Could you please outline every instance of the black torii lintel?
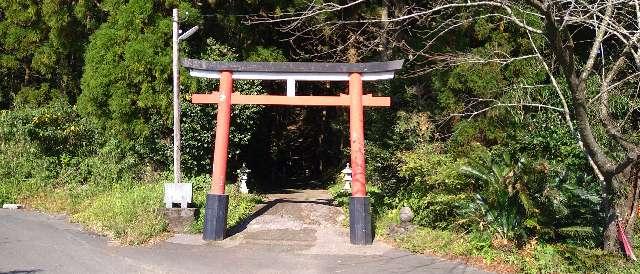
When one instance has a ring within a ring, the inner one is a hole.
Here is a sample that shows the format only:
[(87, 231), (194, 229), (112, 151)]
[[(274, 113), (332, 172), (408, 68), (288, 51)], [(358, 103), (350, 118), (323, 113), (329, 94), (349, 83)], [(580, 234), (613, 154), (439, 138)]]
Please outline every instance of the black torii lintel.
[(182, 66), (192, 69), (211, 71), (255, 72), (286, 73), (350, 73), (354, 72), (359, 73), (391, 72), (401, 69), (404, 60), (397, 60), (385, 62), (351, 63), (327, 63), (305, 62), (228, 62), (210, 61), (191, 59), (182, 59)]

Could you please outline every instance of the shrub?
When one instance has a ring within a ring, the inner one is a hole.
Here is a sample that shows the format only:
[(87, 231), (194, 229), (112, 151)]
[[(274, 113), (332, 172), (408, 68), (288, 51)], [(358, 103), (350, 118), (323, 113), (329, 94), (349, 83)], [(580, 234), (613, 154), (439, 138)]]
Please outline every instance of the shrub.
[(34, 146), (30, 143), (18, 142), (0, 143), (0, 174), (0, 199), (2, 203), (13, 202), (17, 202), (21, 196), (27, 196), (48, 185), (50, 181), (56, 177), (55, 166), (55, 161), (40, 154)]
[[(211, 150), (216, 122), (217, 108), (210, 105), (195, 105), (183, 99), (181, 107), (182, 111), (182, 167), (185, 175), (193, 177), (209, 173), (211, 167)], [(258, 121), (258, 115), (262, 107), (249, 105), (237, 105), (232, 108), (229, 142), (229, 165), (233, 166), (238, 164), (235, 160), (254, 134)], [(203, 60), (221, 61), (233, 61), (238, 58), (233, 49), (212, 39), (207, 39), (207, 46), (204, 52), (198, 57)], [(185, 87), (184, 93), (202, 93), (217, 89), (218, 80), (214, 80), (190, 77), (186, 77), (182, 80)], [(234, 92), (240, 92), (244, 94), (259, 94), (264, 92), (258, 81), (241, 80), (234, 82)]]
[(62, 102), (56, 102), (44, 107), (29, 109), (18, 109), (10, 111), (3, 111), (0, 117), (0, 142), (30, 142), (41, 153), (46, 156), (58, 156), (63, 154), (76, 156), (89, 153), (96, 148), (96, 133), (93, 127), (79, 116), (74, 107)]
[(588, 178), (578, 178), (567, 176), (566, 171), (559, 172), (545, 162), (533, 162), (525, 158), (513, 159), (507, 152), (500, 155), (487, 155), (482, 161), (472, 161), (469, 166), (464, 166), (461, 171), (474, 180), (482, 187), (475, 195), (480, 229), (487, 229), (498, 234), (502, 239), (514, 240), (522, 245), (528, 238), (539, 237), (543, 240), (555, 240), (562, 237), (572, 237), (578, 242), (591, 243), (595, 234), (590, 225), (598, 219), (597, 207), (600, 202), (599, 197), (592, 191), (583, 187), (581, 181), (588, 181)]
[(0, 112), (0, 166), (0, 195), (2, 202), (16, 202), (22, 197), (28, 196), (37, 192), (45, 187), (51, 186), (57, 183), (58, 178), (74, 177), (76, 173), (64, 174), (60, 172), (61, 159), (85, 156), (95, 148), (94, 131), (81, 120), (73, 108), (63, 103), (56, 103), (45, 107), (32, 109), (18, 109)]
[(455, 159), (452, 155), (445, 153), (442, 144), (435, 143), (431, 145), (424, 145), (415, 149), (400, 154), (401, 164), (399, 168), (399, 174), (409, 182), (408, 186), (402, 190), (394, 203), (396, 207), (403, 206), (409, 206), (415, 212), (414, 223), (422, 226), (443, 228), (462, 225), (467, 219), (468, 207), (472, 200), (470, 192), (474, 190), (474, 184), (460, 173), (460, 167), (465, 163), (464, 159)]

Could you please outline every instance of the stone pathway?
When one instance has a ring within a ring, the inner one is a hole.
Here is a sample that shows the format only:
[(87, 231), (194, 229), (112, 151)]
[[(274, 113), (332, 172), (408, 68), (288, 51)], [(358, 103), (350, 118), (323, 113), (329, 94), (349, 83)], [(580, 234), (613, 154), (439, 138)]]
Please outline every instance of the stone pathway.
[(340, 208), (334, 204), (326, 190), (284, 190), (283, 193), (270, 194), (266, 196), (265, 204), (259, 206), (255, 214), (233, 231), (230, 240), (246, 243), (281, 244), (285, 244), (298, 246), (303, 254), (344, 254), (363, 255), (382, 254), (391, 248), (376, 241), (372, 246), (364, 248), (349, 244), (349, 231), (342, 223), (346, 221), (346, 217)]
[[(378, 242), (366, 247), (351, 245), (349, 241), (349, 231), (343, 224), (347, 218), (340, 208), (334, 204), (326, 190), (300, 190), (286, 189), (279, 193), (267, 194), (263, 204), (258, 205), (255, 212), (244, 222), (230, 231), (226, 239), (218, 244), (228, 247), (244, 244), (283, 245), (295, 248), (300, 254), (310, 254), (375, 255), (380, 255), (392, 249), (388, 245)], [(173, 243), (200, 245), (207, 244), (200, 239), (201, 235), (189, 235), (179, 234), (167, 240)]]

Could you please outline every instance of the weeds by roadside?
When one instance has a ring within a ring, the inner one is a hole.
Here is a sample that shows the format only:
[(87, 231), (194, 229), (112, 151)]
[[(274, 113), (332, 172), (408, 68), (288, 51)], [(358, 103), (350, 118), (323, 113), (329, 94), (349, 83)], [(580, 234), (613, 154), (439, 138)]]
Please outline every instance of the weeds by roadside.
[[(398, 209), (386, 209), (389, 205), (384, 205), (382, 197), (374, 198), (380, 195), (380, 191), (375, 187), (371, 187), (369, 195), (373, 196), (372, 203), (372, 208), (377, 207), (380, 211), (374, 211), (372, 215), (377, 239), (414, 253), (436, 256), (465, 262), (483, 269), (500, 273), (640, 273), (640, 263), (631, 264), (621, 256), (605, 252), (596, 247), (590, 248), (574, 244), (541, 242), (535, 239), (529, 240), (523, 247), (519, 248), (514, 245), (501, 244), (496, 237), (487, 231), (460, 231), (453, 229), (437, 229), (420, 226), (404, 234), (393, 234), (388, 230), (392, 226), (400, 223)], [(338, 178), (335, 184), (329, 188), (329, 192), (336, 201), (344, 210), (348, 210), (348, 199), (349, 193), (342, 191), (343, 182)], [(640, 245), (636, 245), (635, 250), (639, 249)]]
[[(226, 186), (226, 194), (229, 195), (229, 206), (227, 218), (227, 227), (229, 228), (238, 224), (252, 213), (255, 207), (261, 200), (259, 196), (251, 194), (243, 194), (238, 191), (237, 185), (233, 184)], [(193, 184), (194, 193), (193, 200), (194, 206), (199, 209), (199, 213), (195, 222), (194, 221), (189, 229), (191, 233), (202, 233), (204, 222), (204, 211), (206, 203), (206, 195), (210, 187), (211, 177), (210, 175), (196, 177), (189, 181)]]
[(162, 212), (162, 202), (163, 188), (162, 184), (151, 184), (149, 185), (141, 185), (130, 188), (118, 188), (100, 195), (93, 200), (88, 202), (90, 204), (81, 207), (81, 211), (76, 214), (72, 215), (72, 220), (76, 221), (98, 232), (108, 235), (126, 245), (135, 245), (144, 243), (166, 231), (167, 224)]
[(623, 257), (605, 252), (597, 248), (587, 248), (569, 244), (542, 243), (534, 240), (529, 242), (522, 248), (501, 248), (495, 245), (492, 241), (494, 237), (490, 234), (478, 232), (468, 232), (434, 229), (423, 227), (418, 227), (414, 230), (402, 235), (388, 235), (387, 230), (390, 225), (399, 223), (397, 210), (390, 210), (379, 216), (375, 225), (378, 229), (376, 237), (381, 238), (398, 247), (420, 254), (432, 255), (450, 259), (463, 261), (487, 270), (503, 273), (640, 273), (640, 263), (629, 264)]
[[(99, 191), (90, 187), (79, 187), (43, 188), (28, 195), (24, 194), (13, 200), (18, 200), (33, 209), (49, 213), (62, 213), (70, 215), (72, 221), (77, 222), (90, 229), (120, 242), (125, 245), (137, 245), (146, 243), (165, 232), (167, 228), (167, 223), (162, 213), (163, 203), (163, 184), (161, 179), (156, 182), (115, 187), (111, 189)], [(230, 199), (228, 215), (228, 228), (239, 223), (252, 213), (255, 206), (260, 201), (260, 197), (256, 195), (239, 193), (232, 183), (227, 189)], [(193, 204), (203, 213), (205, 204), (206, 194), (210, 180), (210, 176), (201, 176), (190, 180), (194, 185), (194, 193)], [(191, 233), (201, 233), (204, 219), (204, 214), (199, 214), (197, 220), (191, 224)], [(5, 186), (0, 184), (0, 189)]]
[[(166, 231), (167, 225), (162, 213), (163, 203), (163, 183), (171, 181), (172, 173), (161, 173), (137, 153), (143, 150), (138, 143), (106, 138), (100, 134), (94, 124), (78, 115), (73, 107), (63, 104), (53, 104), (41, 108), (0, 111), (0, 190), (0, 204), (19, 202), (33, 209), (49, 213), (62, 213), (70, 216), (71, 220), (95, 231), (109, 236), (125, 245), (143, 244)], [(230, 197), (229, 224), (233, 225), (248, 216), (259, 199), (255, 196), (238, 193), (233, 186), (228, 186)], [(194, 182), (194, 204), (202, 209), (210, 180), (209, 175), (184, 180)], [(202, 215), (193, 226), (202, 226)]]

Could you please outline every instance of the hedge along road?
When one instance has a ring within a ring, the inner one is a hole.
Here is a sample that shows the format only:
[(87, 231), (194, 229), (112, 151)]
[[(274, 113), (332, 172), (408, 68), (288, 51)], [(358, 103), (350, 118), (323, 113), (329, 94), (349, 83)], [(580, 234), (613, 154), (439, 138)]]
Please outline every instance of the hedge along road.
[[(350, 246), (326, 240), (335, 235), (326, 225), (302, 224), (297, 229), (299, 236), (292, 235), (286, 239), (269, 241), (260, 239), (287, 232), (273, 223), (274, 218), (284, 218), (295, 224), (296, 219), (281, 215), (283, 210), (292, 210), (288, 206), (305, 205), (299, 202), (287, 203), (278, 198), (267, 202), (268, 210), (245, 226), (245, 230), (221, 242), (207, 243), (201, 242), (198, 235), (175, 237), (163, 242), (141, 247), (124, 247), (111, 244), (107, 238), (83, 231), (79, 225), (68, 223), (65, 216), (51, 216), (23, 210), (0, 210), (0, 273), (211, 273), (486, 273), (461, 263), (453, 262), (431, 257), (415, 255), (377, 244), (373, 246)], [(299, 237), (306, 234), (312, 234), (307, 237)]]

